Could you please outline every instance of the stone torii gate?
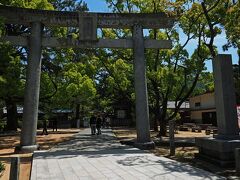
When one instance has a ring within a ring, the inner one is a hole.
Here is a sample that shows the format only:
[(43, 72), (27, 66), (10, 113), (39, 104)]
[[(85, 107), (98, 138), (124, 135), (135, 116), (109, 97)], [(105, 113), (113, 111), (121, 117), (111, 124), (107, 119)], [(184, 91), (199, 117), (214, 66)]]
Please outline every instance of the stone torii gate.
[[(143, 148), (149, 145), (154, 145), (150, 138), (148, 100), (146, 80), (146, 70), (144, 52), (145, 48), (171, 49), (171, 41), (167, 40), (160, 40), (144, 39), (143, 32), (143, 28), (151, 29), (170, 28), (173, 26), (174, 18), (170, 17), (163, 13), (152, 14), (132, 13), (127, 14), (105, 13), (90, 13), (68, 12), (37, 10), (4, 6), (0, 6), (0, 17), (3, 17), (6, 24), (16, 24), (25, 25), (31, 28), (31, 32), (29, 37), (17, 36), (6, 36), (1, 38), (1, 41), (10, 41), (12, 45), (25, 46), (29, 48), (26, 88), (25, 89), (24, 102), (23, 123), (21, 135), (20, 146), (21, 150), (26, 151), (32, 151), (37, 150), (36, 137), (39, 97), (41, 66), (41, 52), (43, 47), (76, 48), (133, 48), (134, 52), (134, 79), (136, 102), (136, 115), (137, 137), (136, 145)], [(47, 27), (79, 27), (79, 39), (66, 38), (44, 37), (42, 31), (44, 26)], [(125, 29), (123, 28), (133, 29), (133, 37), (130, 39), (97, 39), (97, 28), (112, 28)]]

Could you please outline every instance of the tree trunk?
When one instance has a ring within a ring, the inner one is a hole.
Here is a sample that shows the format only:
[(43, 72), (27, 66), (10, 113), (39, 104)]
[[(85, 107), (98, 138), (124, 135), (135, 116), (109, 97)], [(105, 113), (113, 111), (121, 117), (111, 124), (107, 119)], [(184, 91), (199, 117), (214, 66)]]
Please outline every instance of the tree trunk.
[(80, 116), (80, 127), (84, 127), (83, 115), (84, 113), (84, 106), (82, 104), (81, 108), (81, 112), (79, 116)]
[(167, 123), (166, 125), (166, 119), (165, 118), (161, 118), (160, 123), (160, 127), (159, 136), (166, 136), (167, 135), (167, 131), (166, 127)]
[(6, 130), (10, 130), (17, 131), (17, 124), (18, 126), (17, 117), (17, 107), (15, 102), (10, 98), (9, 98), (5, 100), (7, 111), (7, 121)]
[(79, 119), (80, 115), (80, 111), (79, 113), (80, 109), (80, 104), (78, 104), (76, 105), (76, 109), (75, 118), (76, 120)]
[[(153, 111), (154, 115), (154, 131), (157, 132), (158, 132), (158, 121), (160, 121), (160, 93), (159, 91), (157, 82), (153, 79), (150, 78), (150, 82), (152, 83), (154, 94), (155, 100), (156, 98), (156, 103), (154, 103)], [(154, 70), (157, 71), (157, 70), (158, 69)]]
[(166, 136), (167, 134), (167, 130), (166, 128), (167, 124), (166, 120), (167, 106), (167, 100), (165, 100), (164, 99), (161, 113), (160, 124), (159, 122), (160, 126), (160, 129), (159, 136)]
[(73, 127), (77, 127), (79, 125), (77, 125), (79, 120), (81, 119), (79, 119), (80, 115), (80, 111), (79, 113), (80, 109), (80, 105), (79, 102), (76, 106), (76, 107), (75, 111), (76, 109), (75, 116), (75, 121), (73, 125)]
[(155, 118), (154, 121), (154, 132), (158, 132), (158, 123), (159, 119)]
[(157, 132), (158, 132), (158, 123), (161, 117), (160, 110), (160, 101), (159, 103), (160, 99), (160, 98), (157, 97), (156, 99), (155, 114), (154, 127), (154, 131)]

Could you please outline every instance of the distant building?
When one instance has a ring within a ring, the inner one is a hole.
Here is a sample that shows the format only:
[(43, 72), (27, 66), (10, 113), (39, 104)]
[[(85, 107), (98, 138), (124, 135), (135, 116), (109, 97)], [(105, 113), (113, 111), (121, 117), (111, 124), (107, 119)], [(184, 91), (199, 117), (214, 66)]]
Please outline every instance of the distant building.
[(115, 127), (120, 126), (131, 126), (132, 124), (131, 109), (131, 105), (124, 102), (120, 103), (117, 103), (113, 104), (114, 109), (113, 116), (111, 118), (111, 126)]
[[(182, 123), (186, 123), (191, 121), (190, 114), (190, 105), (188, 101), (184, 101), (186, 102), (183, 102), (179, 109), (178, 113), (179, 113), (181, 118), (180, 121)], [(175, 108), (175, 101), (169, 101), (168, 100), (167, 109), (174, 110), (175, 110), (176, 106)], [(178, 101), (177, 104), (179, 103)]]
[[(191, 120), (192, 120), (196, 123), (207, 124), (211, 124), (215, 126), (217, 126), (217, 121), (216, 112), (215, 101), (214, 92), (211, 92), (207, 93), (196, 96), (190, 98), (190, 102)], [(240, 107), (239, 105), (235, 108), (237, 108), (238, 118), (239, 124), (239, 128), (240, 126)]]
[[(23, 116), (23, 106), (19, 106), (18, 104), (17, 109), (17, 117), (22, 118)], [(6, 117), (7, 115), (7, 108), (5, 107), (3, 107), (2, 111), (3, 117)], [(44, 116), (45, 113), (43, 111), (39, 110), (38, 111), (38, 115), (40, 119), (42, 116)]]
[[(111, 125), (114, 126), (130, 126), (134, 125), (134, 122), (132, 120), (131, 112), (131, 108), (130, 104), (124, 103), (118, 103), (114, 104), (114, 114), (111, 121)], [(190, 119), (189, 103), (187, 100), (185, 103), (184, 101), (180, 107), (179, 112), (179, 113), (181, 117), (181, 122), (188, 122), (192, 119)], [(173, 110), (175, 109), (175, 101), (168, 101), (168, 103), (167, 108)], [(154, 122), (152, 121), (150, 121), (150, 126), (153, 127)]]
[[(188, 101), (185, 102), (184, 101), (180, 107), (180, 111), (182, 111), (189, 110), (190, 106)], [(172, 109), (173, 111), (176, 107), (175, 106), (175, 101), (168, 101), (167, 105), (167, 109)], [(178, 101), (177, 104), (179, 103)]]
[(52, 110), (52, 112), (53, 115), (50, 120), (50, 127), (51, 127), (53, 122), (56, 121), (57, 121), (57, 124), (58, 128), (70, 128), (72, 127), (72, 123), (70, 119), (70, 115), (74, 114), (73, 113), (73, 110), (69, 109), (56, 109)]
[(217, 126), (216, 110), (215, 105), (214, 93), (212, 92), (208, 93), (207, 93), (195, 96), (190, 98), (190, 109), (191, 113), (190, 114), (191, 120), (192, 120), (196, 123), (207, 124), (211, 124), (215, 126)]

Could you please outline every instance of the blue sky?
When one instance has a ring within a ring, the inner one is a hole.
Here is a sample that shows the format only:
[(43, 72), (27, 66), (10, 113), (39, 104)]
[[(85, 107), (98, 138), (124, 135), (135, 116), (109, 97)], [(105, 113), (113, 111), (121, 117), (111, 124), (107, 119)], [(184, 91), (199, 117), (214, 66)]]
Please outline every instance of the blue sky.
[(85, 1), (88, 5), (89, 11), (94, 12), (111, 12), (108, 8), (105, 0), (82, 0)]
[[(232, 56), (233, 64), (237, 64), (238, 62), (237, 50), (233, 48), (231, 48), (227, 51), (224, 52), (222, 49), (222, 45), (224, 45), (227, 41), (224, 33), (222, 33), (222, 34), (216, 37), (214, 43), (218, 48), (219, 55), (220, 54), (231, 54)], [(110, 12), (112, 11), (108, 8), (106, 3), (105, 0), (84, 0), (88, 5), (89, 11), (92, 12)], [(192, 51), (193, 52), (194, 47), (196, 47), (196, 43), (195, 41), (191, 41), (187, 46), (187, 49), (191, 55)], [(212, 65), (211, 61), (206, 61), (207, 70), (212, 71)], [(184, 37), (182, 37), (182, 41), (184, 41)]]

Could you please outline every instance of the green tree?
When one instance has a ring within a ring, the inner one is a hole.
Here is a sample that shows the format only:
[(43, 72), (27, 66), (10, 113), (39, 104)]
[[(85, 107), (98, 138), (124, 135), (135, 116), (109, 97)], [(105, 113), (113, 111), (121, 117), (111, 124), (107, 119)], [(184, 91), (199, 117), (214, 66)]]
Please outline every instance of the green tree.
[[(79, 50), (67, 49), (49, 48), (45, 48), (43, 54), (43, 67), (44, 69), (41, 81), (42, 81), (41, 91), (40, 98), (41, 104), (40, 102), (41, 107), (47, 111), (51, 111), (51, 109), (60, 107), (71, 108), (76, 105), (76, 120), (79, 116), (79, 97), (82, 104), (84, 98), (80, 98), (75, 92), (79, 92), (81, 88), (79, 83), (83, 83), (88, 84), (82, 80), (76, 81), (72, 79), (71, 80), (70, 84), (66, 85), (66, 75), (70, 69), (66, 68), (70, 66), (70, 64), (73, 65), (72, 62), (75, 62), (78, 68), (85, 68), (77, 63), (80, 59), (84, 51)], [(86, 3), (82, 1), (66, 0), (52, 0), (51, 2), (54, 8), (59, 11), (79, 11), (83, 12), (88, 10)], [(78, 32), (77, 28), (49, 28), (44, 32), (50, 36), (63, 37), (72, 36), (74, 38), (78, 38)], [(76, 91), (72, 91), (73, 94), (71, 98), (69, 93), (70, 93), (73, 87), (78, 87)], [(78, 74), (84, 77), (86, 82), (90, 80), (87, 79), (85, 74)], [(68, 93), (66, 97), (66, 87), (68, 89)], [(83, 94), (83, 91), (80, 93)]]
[[(21, 47), (13, 47), (6, 43), (0, 43), (1, 48), (0, 53), (1, 54), (0, 67), (0, 84), (1, 88), (0, 93), (0, 98), (5, 101), (7, 109), (7, 130), (17, 130), (17, 107), (16, 103), (22, 103), (23, 99), (23, 92), (25, 80), (25, 74), (26, 54), (27, 50)], [(7, 5), (21, 7), (40, 9), (53, 9), (52, 5), (45, 0), (41, 0), (27, 1), (18, 0), (14, 1), (5, 0), (1, 1), (2, 5)], [(22, 25), (18, 25), (6, 24), (5, 26), (1, 26), (1, 31), (0, 29), (1, 34), (6, 35), (20, 35), (25, 34), (29, 32), (29, 28)]]
[(0, 57), (1, 55), (0, 62), (0, 98), (5, 102), (7, 109), (7, 120), (8, 118), (7, 125), (7, 129), (10, 130), (16, 130), (17, 128), (17, 124), (16, 117), (17, 113), (16, 102), (21, 101), (21, 98), (23, 94), (23, 86), (24, 82), (21, 78), (22, 71), (23, 71), (19, 56), (16, 56), (16, 50), (10, 45), (6, 43), (1, 43), (0, 48)]
[[(41, 79), (40, 102), (40, 107), (47, 111), (51, 111), (48, 109), (53, 107), (52, 101), (51, 99), (57, 94), (58, 90), (62, 90), (62, 85), (66, 82), (63, 82), (64, 74), (60, 72), (65, 64), (72, 59), (73, 49), (66, 50), (62, 50), (51, 48), (47, 48), (43, 50), (43, 55), (42, 72)], [(8, 85), (10, 89), (6, 90), (6, 88), (1, 92), (0, 96), (8, 97), (4, 94), (8, 93), (11, 100), (12, 106), (13, 109), (8, 112), (16, 112), (16, 103), (23, 103), (23, 94), (22, 92), (25, 81), (25, 72), (27, 61), (27, 56), (28, 49), (20, 47), (15, 48), (9, 48), (7, 53), (3, 52), (3, 48), (1, 52), (16, 57), (8, 57), (9, 60), (14, 58), (16, 62), (20, 62), (14, 66), (8, 68), (17, 73), (19, 68), (22, 71), (18, 75), (19, 77), (14, 76), (12, 81), (6, 81), (6, 79), (10, 79), (12, 77), (5, 77), (12, 73), (7, 73), (6, 62), (2, 73), (5, 74), (4, 78), (0, 76), (1, 83), (6, 86)], [(46, 0), (38, 0), (26, 1), (22, 0), (12, 1), (6, 0), (0, 2), (4, 5), (37, 9), (53, 10), (54, 8), (57, 10), (84, 11), (88, 9), (85, 2), (79, 1), (53, 0), (48, 1)], [(16, 25), (8, 24), (3, 28), (0, 29), (7, 35), (21, 35), (29, 33), (29, 28), (21, 25)], [(44, 28), (44, 34), (49, 35), (53, 35), (59, 37), (67, 36), (70, 33), (75, 33), (77, 29), (69, 28)], [(12, 121), (8, 118), (9, 125), (13, 123), (10, 122), (16, 121), (15, 113), (10, 113)], [(15, 81), (21, 82), (21, 87), (15, 87), (20, 83), (15, 83)], [(13, 129), (16, 129), (15, 124)], [(4, 45), (5, 48), (9, 47)], [(11, 50), (12, 52), (8, 51)]]
[[(103, 111), (112, 112), (114, 109), (115, 105), (125, 106), (129, 109), (133, 109), (134, 105), (133, 100), (134, 102), (133, 69), (133, 57), (131, 49), (100, 49), (102, 50), (97, 49), (96, 54), (99, 63), (98, 67), (97, 78), (97, 86), (99, 98), (97, 98), (101, 101), (96, 103), (102, 106), (100, 107)], [(131, 30), (107, 29), (102, 29), (101, 38), (110, 38), (115, 39), (128, 38), (131, 34)], [(131, 118), (130, 114), (127, 118)], [(134, 124), (134, 122), (130, 122), (130, 124)]]
[(98, 90), (101, 101), (103, 101), (99, 103), (105, 105), (101, 108), (103, 109), (107, 108), (109, 109), (105, 111), (111, 111), (114, 109), (108, 107), (114, 106), (116, 104), (127, 106), (132, 109), (133, 101), (133, 91), (134, 93), (133, 84), (133, 68), (132, 64), (130, 64), (122, 59), (115, 59), (115, 57), (111, 54), (107, 59), (106, 56), (104, 56), (100, 57), (100, 61), (102, 66), (99, 79), (97, 84), (98, 86)]
[[(231, 3), (229, 3), (227, 9), (226, 14), (222, 19), (222, 23), (220, 24), (223, 24), (226, 31), (227, 38), (228, 42), (223, 48), (225, 49), (223, 50), (228, 50), (229, 47), (233, 46), (233, 47), (238, 49), (238, 53), (239, 61), (239, 67), (240, 65), (240, 39), (239, 41), (240, 33), (240, 2), (238, 1), (234, 1)], [(240, 69), (239, 72), (240, 74)]]
[[(199, 79), (204, 68), (204, 60), (211, 58), (210, 54), (214, 57), (216, 52), (213, 43), (214, 38), (221, 32), (215, 25), (210, 23), (206, 17), (210, 15), (213, 16), (216, 11), (214, 3), (206, 2), (201, 3), (196, 1), (192, 2), (188, 1), (178, 1), (174, 2), (165, 0), (156, 0), (152, 1), (140, 0), (139, 1), (129, 0), (118, 1), (114, 0), (107, 0), (110, 8), (117, 12), (149, 12), (153, 13), (164, 12), (170, 15), (176, 15), (179, 17), (176, 24), (172, 30), (150, 30), (148, 36), (154, 39), (168, 39), (172, 40), (174, 46), (172, 50), (165, 51), (159, 50), (147, 50), (146, 55), (148, 74), (149, 100), (150, 104), (150, 111), (154, 114), (155, 122), (155, 130), (157, 130), (157, 121), (160, 121), (160, 135), (166, 135), (166, 125), (169, 120), (175, 118), (182, 103), (193, 93)], [(195, 39), (196, 45), (196, 49), (192, 55), (188, 54), (186, 48), (186, 44)], [(175, 101), (175, 110), (167, 116), (167, 102), (171, 100)], [(184, 43), (181, 43), (178, 31), (179, 27), (185, 33), (186, 39)], [(214, 34), (211, 34), (212, 26), (214, 26)]]

